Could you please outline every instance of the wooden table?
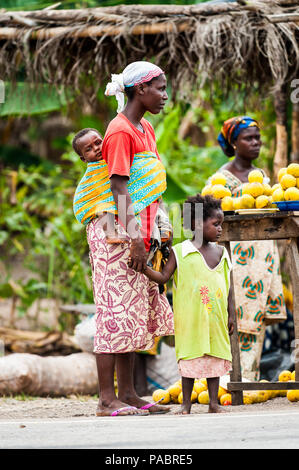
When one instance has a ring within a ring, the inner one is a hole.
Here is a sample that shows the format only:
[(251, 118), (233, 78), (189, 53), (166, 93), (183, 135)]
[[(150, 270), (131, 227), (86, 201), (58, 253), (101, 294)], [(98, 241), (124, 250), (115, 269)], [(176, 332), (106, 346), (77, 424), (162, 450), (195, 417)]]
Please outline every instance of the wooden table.
[(299, 212), (281, 211), (276, 212), (268, 212), (252, 214), (243, 214), (225, 215), (224, 219), (222, 235), (220, 241), (227, 249), (230, 255), (230, 242), (236, 241), (265, 240), (272, 240), (287, 239), (287, 260), (290, 270), (291, 284), (292, 282), (294, 305), (293, 312), (295, 335), (295, 347), (293, 352), (295, 359), (295, 382), (271, 382), (267, 383), (253, 382), (242, 382), (239, 345), (236, 315), (234, 319), (234, 332), (231, 337), (232, 363), (231, 382), (228, 383), (228, 389), (232, 395), (232, 405), (238, 405), (243, 404), (243, 390), (276, 390), (299, 389), (299, 256), (298, 249), (299, 227)]

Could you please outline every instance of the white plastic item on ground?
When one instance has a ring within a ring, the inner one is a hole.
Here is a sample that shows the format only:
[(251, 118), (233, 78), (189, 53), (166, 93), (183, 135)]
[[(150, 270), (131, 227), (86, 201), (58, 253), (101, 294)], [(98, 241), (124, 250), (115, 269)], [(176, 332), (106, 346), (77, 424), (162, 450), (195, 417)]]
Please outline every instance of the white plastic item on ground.
[[(219, 385), (223, 388), (227, 390), (227, 383), (231, 381), (230, 376), (231, 375), (223, 375), (225, 376), (221, 376), (219, 381)], [(251, 381), (243, 377), (242, 378), (242, 382), (251, 382)]]
[(94, 355), (86, 352), (72, 354), (67, 356), (52, 356), (44, 357), (33, 354), (21, 353), (15, 353), (0, 358), (0, 395), (13, 395), (22, 393), (34, 396), (66, 396), (72, 394), (81, 394), (92, 395), (98, 393), (98, 384), (96, 364)]
[(93, 351), (94, 336), (96, 331), (95, 315), (90, 315), (82, 321), (76, 325), (74, 332), (74, 339), (77, 344), (82, 350), (82, 351), (92, 353)]

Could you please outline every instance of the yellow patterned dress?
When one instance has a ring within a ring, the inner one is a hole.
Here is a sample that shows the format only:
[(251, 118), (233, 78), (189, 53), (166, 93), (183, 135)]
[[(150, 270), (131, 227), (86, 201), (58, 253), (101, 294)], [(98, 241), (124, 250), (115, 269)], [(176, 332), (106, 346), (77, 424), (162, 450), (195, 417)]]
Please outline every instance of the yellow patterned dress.
[[(266, 327), (267, 323), (275, 321), (283, 321), (287, 318), (280, 272), (280, 262), (277, 243), (272, 240), (263, 240), (261, 241), (237, 241), (230, 244), (232, 260), (236, 310), (238, 326), (242, 376), (250, 380), (259, 380), (259, 368)], [(222, 168), (218, 171), (225, 175), (227, 182), (227, 186), (231, 191), (233, 196), (240, 196), (242, 182), (229, 171)]]

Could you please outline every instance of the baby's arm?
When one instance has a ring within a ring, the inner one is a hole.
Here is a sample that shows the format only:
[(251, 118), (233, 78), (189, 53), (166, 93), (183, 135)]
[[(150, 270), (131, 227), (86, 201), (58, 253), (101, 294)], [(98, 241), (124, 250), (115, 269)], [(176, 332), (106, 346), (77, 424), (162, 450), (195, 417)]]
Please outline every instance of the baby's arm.
[(162, 270), (162, 272), (156, 271), (151, 268), (147, 265), (144, 273), (149, 279), (159, 284), (164, 284), (170, 279), (174, 272), (176, 268), (176, 260), (175, 255), (172, 249), (170, 251), (169, 257), (166, 264), (165, 265)]

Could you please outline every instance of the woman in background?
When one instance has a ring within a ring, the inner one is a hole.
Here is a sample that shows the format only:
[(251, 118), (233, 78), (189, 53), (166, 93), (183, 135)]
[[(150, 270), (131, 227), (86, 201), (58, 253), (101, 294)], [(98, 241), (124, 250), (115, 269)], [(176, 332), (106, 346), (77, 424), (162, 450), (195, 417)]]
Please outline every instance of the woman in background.
[[(276, 242), (272, 240), (264, 240), (260, 241), (239, 241), (230, 243), (232, 260), (236, 311), (239, 337), (242, 376), (252, 381), (259, 380), (260, 372), (259, 368), (265, 334), (266, 325), (287, 319), (280, 270), (280, 260)], [(248, 181), (248, 173), (257, 168), (254, 163), (258, 157), (262, 145), (259, 126), (257, 121), (247, 116), (237, 116), (225, 121), (218, 137), (218, 141), (225, 155), (234, 158), (217, 170), (226, 177), (226, 185), (231, 191), (233, 197), (242, 196), (242, 185)], [(264, 183), (270, 180), (262, 169), (264, 176)]]

